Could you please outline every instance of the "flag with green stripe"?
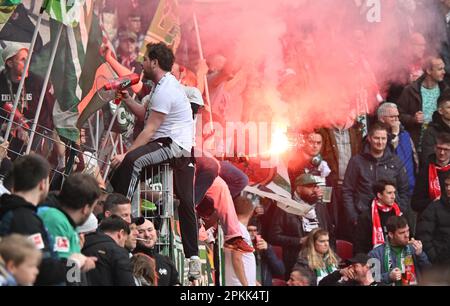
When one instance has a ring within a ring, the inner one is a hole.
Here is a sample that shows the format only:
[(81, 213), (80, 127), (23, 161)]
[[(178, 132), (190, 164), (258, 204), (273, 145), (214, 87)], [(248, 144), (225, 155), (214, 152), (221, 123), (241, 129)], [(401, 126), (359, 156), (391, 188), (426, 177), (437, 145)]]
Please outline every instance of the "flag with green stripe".
[(0, 0), (0, 32), (5, 24), (6, 24), (16, 8), (21, 2), (23, 0)]
[(80, 16), (83, 9), (83, 6), (86, 0), (46, 0), (45, 7), (47, 12), (51, 18), (60, 22), (68, 26), (76, 26), (80, 20)]
[(22, 2), (22, 0), (0, 0), (0, 6), (16, 6)]
[(142, 62), (146, 49), (146, 45), (149, 43), (156, 43), (163, 42), (174, 50), (176, 50), (180, 43), (181, 39), (181, 31), (179, 13), (179, 6), (177, 0), (160, 0), (154, 16), (146, 35), (142, 46), (141, 47), (138, 60)]
[[(99, 51), (102, 41), (102, 33), (98, 16), (95, 14), (93, 6), (94, 0), (86, 0), (83, 6), (82, 6), (78, 24), (74, 27), (64, 27), (59, 43), (54, 63), (51, 74), (51, 81), (55, 90), (55, 95), (58, 102), (53, 111), (54, 124), (59, 135), (67, 139), (74, 141), (79, 141), (79, 131), (76, 125), (79, 115), (77, 107), (79, 103), (89, 91), (94, 81), (95, 73), (102, 61)], [(32, 71), (42, 76), (44, 75), (48, 64), (51, 50), (57, 31), (61, 25), (60, 23), (50, 19), (51, 40), (44, 50), (35, 56), (33, 60)]]

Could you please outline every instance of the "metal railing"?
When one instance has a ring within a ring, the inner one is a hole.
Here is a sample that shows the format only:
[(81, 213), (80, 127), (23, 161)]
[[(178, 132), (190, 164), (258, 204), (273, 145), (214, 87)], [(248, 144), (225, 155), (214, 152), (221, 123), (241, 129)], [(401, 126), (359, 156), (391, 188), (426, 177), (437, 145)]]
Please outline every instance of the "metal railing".
[(173, 243), (174, 239), (173, 235), (172, 222), (174, 215), (173, 177), (173, 172), (169, 164), (162, 164), (153, 167), (144, 169), (141, 175), (143, 178), (137, 189), (138, 197), (134, 196), (132, 203), (132, 211), (138, 215), (142, 216), (152, 221), (158, 233), (158, 239), (156, 245), (158, 253), (173, 258)]

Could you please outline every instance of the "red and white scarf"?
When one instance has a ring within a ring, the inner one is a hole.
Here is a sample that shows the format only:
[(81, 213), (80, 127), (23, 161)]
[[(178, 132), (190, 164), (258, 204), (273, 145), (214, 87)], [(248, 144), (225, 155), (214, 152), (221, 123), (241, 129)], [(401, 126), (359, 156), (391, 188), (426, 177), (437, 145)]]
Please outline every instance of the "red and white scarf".
[(437, 167), (434, 163), (430, 163), (429, 166), (429, 195), (432, 201), (440, 199), (441, 195), (441, 189), (438, 175), (438, 171), (446, 172), (450, 170), (450, 165), (448, 165), (444, 167)]
[(379, 209), (383, 212), (390, 212), (393, 208), (397, 217), (403, 215), (397, 203), (395, 203), (391, 206), (379, 203), (378, 199), (374, 199), (372, 203), (372, 221), (373, 225), (372, 238), (372, 243), (374, 248), (377, 246), (385, 243), (385, 241), (382, 227), (381, 226), (381, 221), (379, 213)]

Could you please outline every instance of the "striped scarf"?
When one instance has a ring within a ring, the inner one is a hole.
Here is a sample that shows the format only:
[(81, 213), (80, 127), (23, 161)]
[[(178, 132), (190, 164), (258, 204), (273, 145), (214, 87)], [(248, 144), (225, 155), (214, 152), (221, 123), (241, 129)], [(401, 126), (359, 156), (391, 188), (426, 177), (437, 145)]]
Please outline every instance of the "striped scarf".
[(397, 217), (402, 215), (399, 207), (397, 203), (395, 203), (391, 206), (386, 205), (379, 202), (378, 203), (378, 199), (374, 199), (372, 203), (372, 221), (373, 225), (372, 236), (372, 243), (374, 248), (385, 243), (383, 231), (381, 225), (381, 221), (379, 213), (379, 209), (383, 212), (390, 212), (393, 208)]
[(438, 171), (445, 172), (449, 171), (450, 169), (450, 165), (448, 165), (444, 167), (437, 167), (435, 163), (430, 163), (429, 166), (429, 196), (432, 201), (440, 199), (441, 195), (441, 189), (438, 175)]

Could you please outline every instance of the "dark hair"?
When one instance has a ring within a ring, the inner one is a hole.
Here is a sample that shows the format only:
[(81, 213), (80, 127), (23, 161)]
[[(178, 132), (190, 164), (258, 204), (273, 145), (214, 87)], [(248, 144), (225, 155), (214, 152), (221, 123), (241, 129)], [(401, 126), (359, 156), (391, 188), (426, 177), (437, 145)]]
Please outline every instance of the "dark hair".
[(437, 101), (437, 103), (438, 107), (442, 107), (444, 103), (449, 102), (450, 102), (450, 90), (448, 89), (441, 94)]
[(302, 277), (306, 278), (306, 279), (311, 286), (315, 286), (316, 285), (315, 283), (316, 277), (313, 271), (308, 267), (299, 265), (295, 265), (292, 270), (291, 273), (294, 272), (298, 272)]
[(59, 195), (59, 199), (62, 206), (75, 210), (81, 209), (86, 205), (92, 206), (95, 202), (101, 195), (101, 191), (95, 178), (90, 175), (85, 174), (81, 173), (76, 173), (71, 175), (66, 179)]
[(123, 230), (128, 234), (130, 234), (130, 230), (129, 225), (126, 221), (121, 218), (117, 216), (112, 216), (102, 220), (98, 228), (99, 231), (105, 233), (111, 233), (118, 232), (122, 230)]
[(50, 170), (50, 166), (47, 160), (40, 156), (36, 154), (32, 154), (19, 157), (14, 161), (13, 166), (12, 174), (13, 184), (14, 191), (29, 191), (37, 187), (40, 182), (48, 177)]
[(257, 216), (253, 216), (252, 219), (251, 217), (248, 223), (248, 226), (254, 226), (258, 228), (259, 226), (259, 221)]
[(147, 49), (146, 54), (150, 60), (158, 60), (158, 64), (161, 69), (168, 72), (172, 70), (172, 67), (175, 61), (175, 57), (172, 50), (163, 43), (161, 42), (156, 44), (155, 43), (151, 43), (147, 44)]
[(436, 137), (436, 143), (439, 144), (450, 144), (450, 134), (445, 132), (441, 132), (443, 133), (439, 133)]
[(117, 193), (111, 193), (113, 194), (109, 194), (104, 202), (104, 211), (109, 211), (113, 212), (118, 205), (130, 204), (130, 200), (128, 198), (121, 194)]
[(396, 230), (404, 228), (409, 225), (405, 217), (401, 216), (392, 216), (388, 218), (386, 225), (387, 231), (390, 233), (395, 233)]
[(377, 131), (386, 131), (386, 133), (389, 133), (389, 127), (385, 124), (380, 122), (376, 122), (370, 126), (368, 134), (371, 136)]
[(131, 224), (135, 224), (136, 226), (140, 226), (145, 223), (145, 220), (147, 220), (143, 217), (142, 216), (138, 217), (132, 218)]
[(387, 185), (388, 186), (392, 186), (395, 188), (396, 188), (396, 184), (392, 181), (386, 180), (378, 180), (373, 186), (373, 191), (375, 195), (375, 196), (379, 193), (383, 193)]

